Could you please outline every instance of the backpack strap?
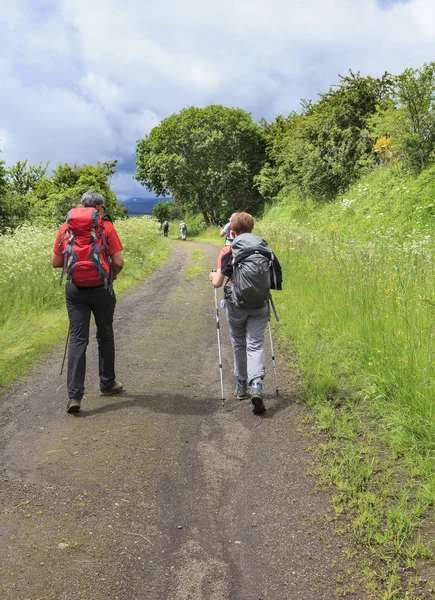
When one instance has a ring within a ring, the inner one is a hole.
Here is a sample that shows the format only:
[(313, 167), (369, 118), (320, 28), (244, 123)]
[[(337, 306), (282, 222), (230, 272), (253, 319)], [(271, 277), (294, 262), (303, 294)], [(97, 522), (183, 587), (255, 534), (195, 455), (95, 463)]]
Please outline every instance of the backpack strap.
[(68, 273), (67, 278), (72, 280), (72, 276), (77, 260), (77, 256), (74, 249), (74, 244), (75, 236), (70, 231), (70, 236), (67, 243), (66, 247), (63, 251), (64, 259), (63, 269), (61, 275), (60, 282), (61, 286), (63, 279), (68, 267)]
[(277, 287), (278, 283), (275, 269), (273, 268), (273, 264), (275, 260), (275, 257), (273, 253), (272, 254), (271, 274), (272, 286), (271, 284), (272, 289), (278, 289)]
[[(62, 285), (63, 279), (65, 275), (67, 270), (67, 266), (72, 267), (68, 271), (68, 279), (71, 279), (71, 275), (76, 261), (73, 255), (73, 259), (70, 262), (68, 258), (74, 254), (73, 241), (74, 236), (71, 230), (67, 226), (62, 235), (59, 242), (58, 247), (59, 251), (65, 236), (70, 235), (65, 248), (62, 252), (64, 258), (62, 271), (61, 273), (59, 285)], [(68, 225), (71, 215), (72, 209), (67, 212), (66, 218), (66, 224)]]
[[(94, 225), (91, 231), (91, 239), (93, 243), (90, 257), (98, 273), (100, 280), (102, 280), (105, 289), (109, 288), (110, 270), (110, 263), (109, 266), (109, 279), (105, 270), (102, 265), (100, 256), (102, 249), (106, 254), (107, 260), (109, 263), (109, 259), (107, 249), (107, 245), (104, 234), (104, 226), (103, 221), (96, 210), (95, 210), (92, 217)], [(100, 246), (98, 240), (100, 239), (102, 243), (102, 247)]]
[(273, 255), (273, 259), (271, 265), (271, 289), (282, 290), (282, 268), (276, 255)]
[[(109, 265), (109, 277), (107, 277), (105, 272), (102, 266), (100, 261), (98, 261), (98, 271), (103, 275), (104, 285), (105, 288), (108, 288), (110, 294), (114, 293), (113, 292), (113, 287), (114, 275), (113, 268), (108, 251), (108, 248), (106, 240), (104, 230), (105, 232), (104, 223), (104, 216), (101, 220), (99, 232), (99, 236), (102, 242), (103, 248), (106, 255), (107, 261)], [(98, 251), (97, 249), (98, 254), (102, 251), (97, 241)]]
[[(58, 246), (59, 251), (61, 246), (67, 234), (69, 234), (69, 238), (67, 244), (65, 248), (62, 252), (63, 256), (63, 266), (60, 278), (59, 285), (62, 286), (63, 279), (66, 273), (69, 260), (69, 258), (73, 253), (73, 235), (71, 231), (67, 228), (63, 233), (60, 240)], [(72, 266), (72, 271), (74, 266), (75, 262)]]
[(276, 321), (279, 322), (280, 319), (279, 319), (273, 300), (271, 293), (269, 296), (269, 301), (270, 305), (272, 308)]
[(65, 276), (67, 264), (67, 255), (66, 251), (67, 250), (63, 251), (64, 258), (63, 262), (63, 266), (60, 278), (59, 285), (62, 286), (64, 276)]

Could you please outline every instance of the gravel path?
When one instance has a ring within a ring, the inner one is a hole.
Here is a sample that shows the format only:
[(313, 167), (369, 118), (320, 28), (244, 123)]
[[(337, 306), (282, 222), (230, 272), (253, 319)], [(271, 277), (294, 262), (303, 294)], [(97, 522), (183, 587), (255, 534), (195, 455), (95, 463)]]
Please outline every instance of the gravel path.
[[(226, 404), (221, 407), (213, 292), (206, 275), (215, 264), (219, 249), (205, 244), (173, 242), (169, 261), (149, 279), (119, 301), (115, 314), (115, 338), (117, 346), (117, 375), (127, 390), (120, 397), (102, 398), (98, 393), (96, 342), (89, 344), (86, 391), (80, 414), (66, 414), (65, 378), (59, 376), (63, 348), (58, 349), (35, 368), (26, 383), (13, 386), (0, 400), (0, 437), (1, 463), (0, 486), (1, 517), (0, 524), (1, 599), (34, 600), (58, 599), (107, 600), (332, 600), (339, 597), (366, 598), (345, 553), (345, 541), (332, 534), (332, 510), (325, 495), (315, 490), (315, 481), (307, 475), (307, 429), (302, 425), (304, 406), (295, 402), (297, 391), (290, 372), (284, 373), (285, 356), (279, 359), (281, 397), (276, 398), (271, 364), (265, 383), (267, 412), (263, 418), (253, 415), (248, 401), (238, 401), (231, 396), (233, 383), (231, 354), (225, 318), (221, 310)], [(193, 279), (186, 280), (185, 269), (193, 262), (203, 271)]]

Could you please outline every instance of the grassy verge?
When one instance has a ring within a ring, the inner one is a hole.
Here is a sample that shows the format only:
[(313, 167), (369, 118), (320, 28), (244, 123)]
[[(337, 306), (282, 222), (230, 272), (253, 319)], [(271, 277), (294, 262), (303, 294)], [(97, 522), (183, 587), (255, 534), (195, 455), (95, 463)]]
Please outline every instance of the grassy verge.
[[(38, 357), (65, 338), (67, 329), (67, 317), (65, 308), (64, 289), (59, 286), (60, 269), (53, 270), (50, 264), (50, 257), (57, 229), (46, 227), (24, 226), (12, 234), (0, 236), (0, 254), (2, 258), (3, 268), (0, 274), (0, 287), (2, 291), (2, 301), (0, 307), (0, 338), (2, 342), (0, 350), (0, 390), (19, 377), (23, 376)], [(169, 249), (167, 242), (162, 236), (156, 234), (155, 222), (148, 218), (135, 218), (115, 223), (124, 247), (125, 268), (115, 283), (116, 294), (121, 294), (130, 287), (140, 281), (166, 259)]]
[(220, 237), (219, 233), (221, 228), (213, 226), (203, 230), (191, 237), (196, 241), (201, 242), (208, 243), (222, 247), (224, 246), (224, 239)]
[(361, 210), (368, 211), (369, 199), (364, 208), (359, 204), (352, 223), (346, 203), (345, 212), (336, 204), (299, 215), (294, 205), (274, 208), (259, 225), (259, 230), (275, 250), (283, 266), (285, 289), (274, 296), (281, 319), (279, 330), (283, 343), (296, 349), (308, 401), (313, 408), (313, 427), (323, 435), (323, 442), (318, 449), (317, 470), (321, 481), (334, 490), (333, 501), (337, 516), (337, 535), (350, 535), (356, 551), (363, 559), (367, 588), (374, 597), (385, 600), (389, 599), (430, 597), (429, 589), (435, 588), (435, 571), (430, 569), (427, 584), (417, 579), (419, 562), (433, 557), (433, 542), (429, 526), (435, 500), (435, 365), (434, 346), (435, 276), (434, 269), (435, 245), (426, 235), (425, 220), (417, 234), (417, 223), (412, 224), (413, 236), (408, 238), (409, 223), (386, 219), (387, 209), (380, 210), (375, 187), (373, 193), (377, 211), (383, 212), (383, 224), (374, 223), (370, 237), (365, 218), (361, 226)]
[(185, 277), (187, 281), (194, 279), (200, 275), (204, 275), (210, 270), (209, 266), (203, 261), (207, 261), (207, 257), (203, 252), (199, 250), (195, 250), (192, 254), (190, 263), (185, 272)]

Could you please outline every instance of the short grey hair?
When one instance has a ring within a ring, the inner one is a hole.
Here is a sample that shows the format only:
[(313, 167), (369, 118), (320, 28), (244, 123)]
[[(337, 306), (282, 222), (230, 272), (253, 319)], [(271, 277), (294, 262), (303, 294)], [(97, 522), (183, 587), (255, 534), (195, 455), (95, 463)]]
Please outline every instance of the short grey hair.
[(105, 203), (105, 198), (100, 194), (91, 190), (84, 193), (81, 198), (81, 203), (83, 207), (91, 207), (95, 208)]

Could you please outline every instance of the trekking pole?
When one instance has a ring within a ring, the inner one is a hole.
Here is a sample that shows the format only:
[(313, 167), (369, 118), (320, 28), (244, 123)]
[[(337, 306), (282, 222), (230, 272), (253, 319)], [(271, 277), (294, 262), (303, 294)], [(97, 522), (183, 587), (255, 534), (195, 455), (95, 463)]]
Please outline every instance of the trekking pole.
[(217, 288), (214, 288), (215, 305), (216, 315), (216, 326), (217, 330), (218, 348), (219, 362), (220, 374), (221, 392), (221, 396), (222, 406), (224, 406), (225, 402), (224, 390), (223, 379), (222, 360), (221, 351), (220, 334), (219, 311), (217, 295)]
[(275, 383), (276, 391), (276, 395), (279, 396), (278, 384), (277, 375), (276, 365), (274, 352), (272, 336), (270, 318), (269, 320), (269, 330), (270, 342), (272, 357), (272, 361), (274, 372)]
[(68, 345), (69, 341), (70, 331), (70, 327), (69, 325), (68, 330), (65, 345), (65, 347), (62, 364), (60, 372), (60, 375), (62, 375), (65, 361)]

